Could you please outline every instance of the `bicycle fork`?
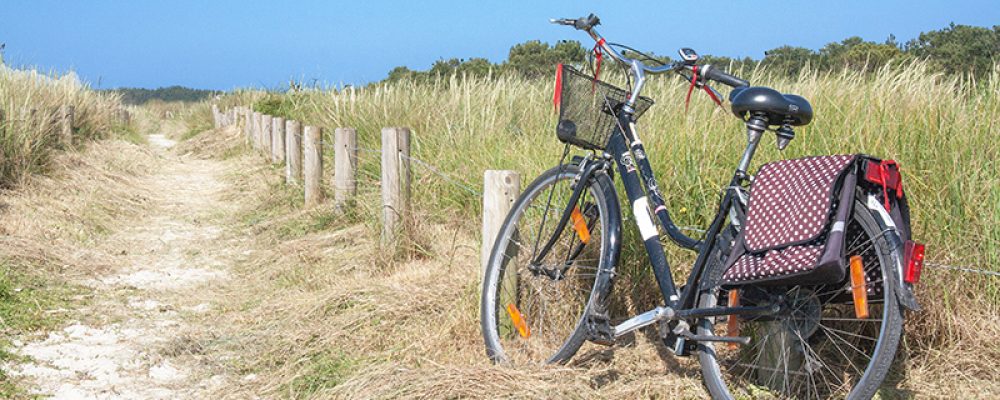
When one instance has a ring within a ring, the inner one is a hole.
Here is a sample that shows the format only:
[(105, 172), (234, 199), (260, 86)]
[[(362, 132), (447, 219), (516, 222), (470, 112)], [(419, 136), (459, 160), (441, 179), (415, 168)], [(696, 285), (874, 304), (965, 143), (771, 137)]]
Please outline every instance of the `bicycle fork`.
[[(587, 183), (596, 171), (601, 170), (607, 167), (606, 161), (598, 160), (584, 159), (581, 166), (582, 168), (580, 173), (575, 179), (573, 191), (557, 223), (552, 235), (535, 255), (531, 261), (531, 266), (535, 266), (540, 265), (542, 261), (558, 240), (570, 219), (584, 190), (588, 187)], [(567, 262), (571, 261), (582, 251), (582, 247), (574, 250), (571, 256)]]

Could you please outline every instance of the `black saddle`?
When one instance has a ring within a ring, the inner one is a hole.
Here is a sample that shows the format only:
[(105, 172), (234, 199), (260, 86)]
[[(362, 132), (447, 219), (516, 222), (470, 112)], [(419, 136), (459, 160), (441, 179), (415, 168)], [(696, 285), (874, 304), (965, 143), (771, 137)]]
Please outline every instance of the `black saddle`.
[(801, 96), (790, 94), (783, 94), (773, 89), (765, 87), (740, 87), (733, 90), (730, 94), (730, 102), (733, 113), (744, 120), (748, 119), (749, 115), (762, 114), (766, 117), (771, 125), (788, 124), (794, 126), (808, 125), (813, 116), (813, 111), (809, 102)]

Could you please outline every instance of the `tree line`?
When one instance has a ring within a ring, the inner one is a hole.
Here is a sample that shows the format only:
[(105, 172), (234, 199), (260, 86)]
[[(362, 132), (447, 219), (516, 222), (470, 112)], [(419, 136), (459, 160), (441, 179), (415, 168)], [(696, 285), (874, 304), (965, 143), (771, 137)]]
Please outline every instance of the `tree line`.
[(157, 100), (168, 102), (195, 102), (203, 100), (221, 93), (221, 92), (210, 90), (195, 89), (179, 86), (171, 86), (154, 89), (136, 88), (124, 88), (110, 89), (107, 91), (121, 93), (123, 103), (133, 105), (143, 105), (150, 101)]
[[(805, 69), (828, 71), (847, 69), (865, 71), (872, 71), (891, 63), (904, 63), (918, 59), (926, 60), (933, 70), (951, 74), (961, 74), (976, 77), (989, 73), (997, 63), (1000, 52), (1000, 25), (991, 28), (952, 24), (945, 28), (921, 33), (918, 37), (902, 43), (891, 34), (884, 42), (867, 41), (856, 36), (828, 44), (817, 50), (793, 46), (783, 46), (766, 51), (762, 59), (744, 58), (738, 59), (722, 56), (703, 56), (703, 62), (739, 71), (761, 66), (780, 73), (795, 75)], [(407, 80), (423, 81), (451, 75), (485, 76), (489, 74), (513, 74), (529, 78), (551, 76), (554, 64), (561, 63), (583, 64), (588, 61), (589, 50), (576, 41), (561, 41), (553, 45), (534, 40), (514, 45), (509, 51), (506, 60), (495, 64), (484, 58), (461, 59), (455, 58), (437, 60), (427, 71), (416, 71), (402, 65), (391, 70), (384, 82)], [(672, 62), (671, 57), (652, 55), (659, 62)]]

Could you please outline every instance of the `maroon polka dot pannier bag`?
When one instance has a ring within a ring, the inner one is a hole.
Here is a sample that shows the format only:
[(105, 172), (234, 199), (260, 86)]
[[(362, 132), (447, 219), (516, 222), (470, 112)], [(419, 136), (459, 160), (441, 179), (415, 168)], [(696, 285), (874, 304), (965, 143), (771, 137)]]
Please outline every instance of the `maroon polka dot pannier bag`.
[(846, 261), (843, 256), (846, 221), (850, 217), (857, 180), (858, 161), (868, 157), (856, 155), (833, 155), (778, 161), (761, 166), (752, 184), (745, 226), (738, 236), (732, 252), (727, 260), (723, 280), (728, 285), (755, 284), (823, 284), (840, 282), (846, 275)]

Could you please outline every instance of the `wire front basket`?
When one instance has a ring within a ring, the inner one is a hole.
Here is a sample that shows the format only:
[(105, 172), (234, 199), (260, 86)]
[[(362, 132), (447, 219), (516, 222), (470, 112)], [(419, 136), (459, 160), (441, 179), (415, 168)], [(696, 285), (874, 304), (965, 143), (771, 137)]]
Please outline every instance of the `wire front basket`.
[[(559, 112), (559, 124), (557, 128), (557, 135), (562, 142), (586, 149), (599, 150), (604, 149), (617, 123), (617, 114), (629, 95), (627, 91), (584, 74), (567, 65), (560, 64), (557, 74), (555, 99)], [(635, 104), (634, 121), (653, 105), (653, 100), (641, 95)]]

